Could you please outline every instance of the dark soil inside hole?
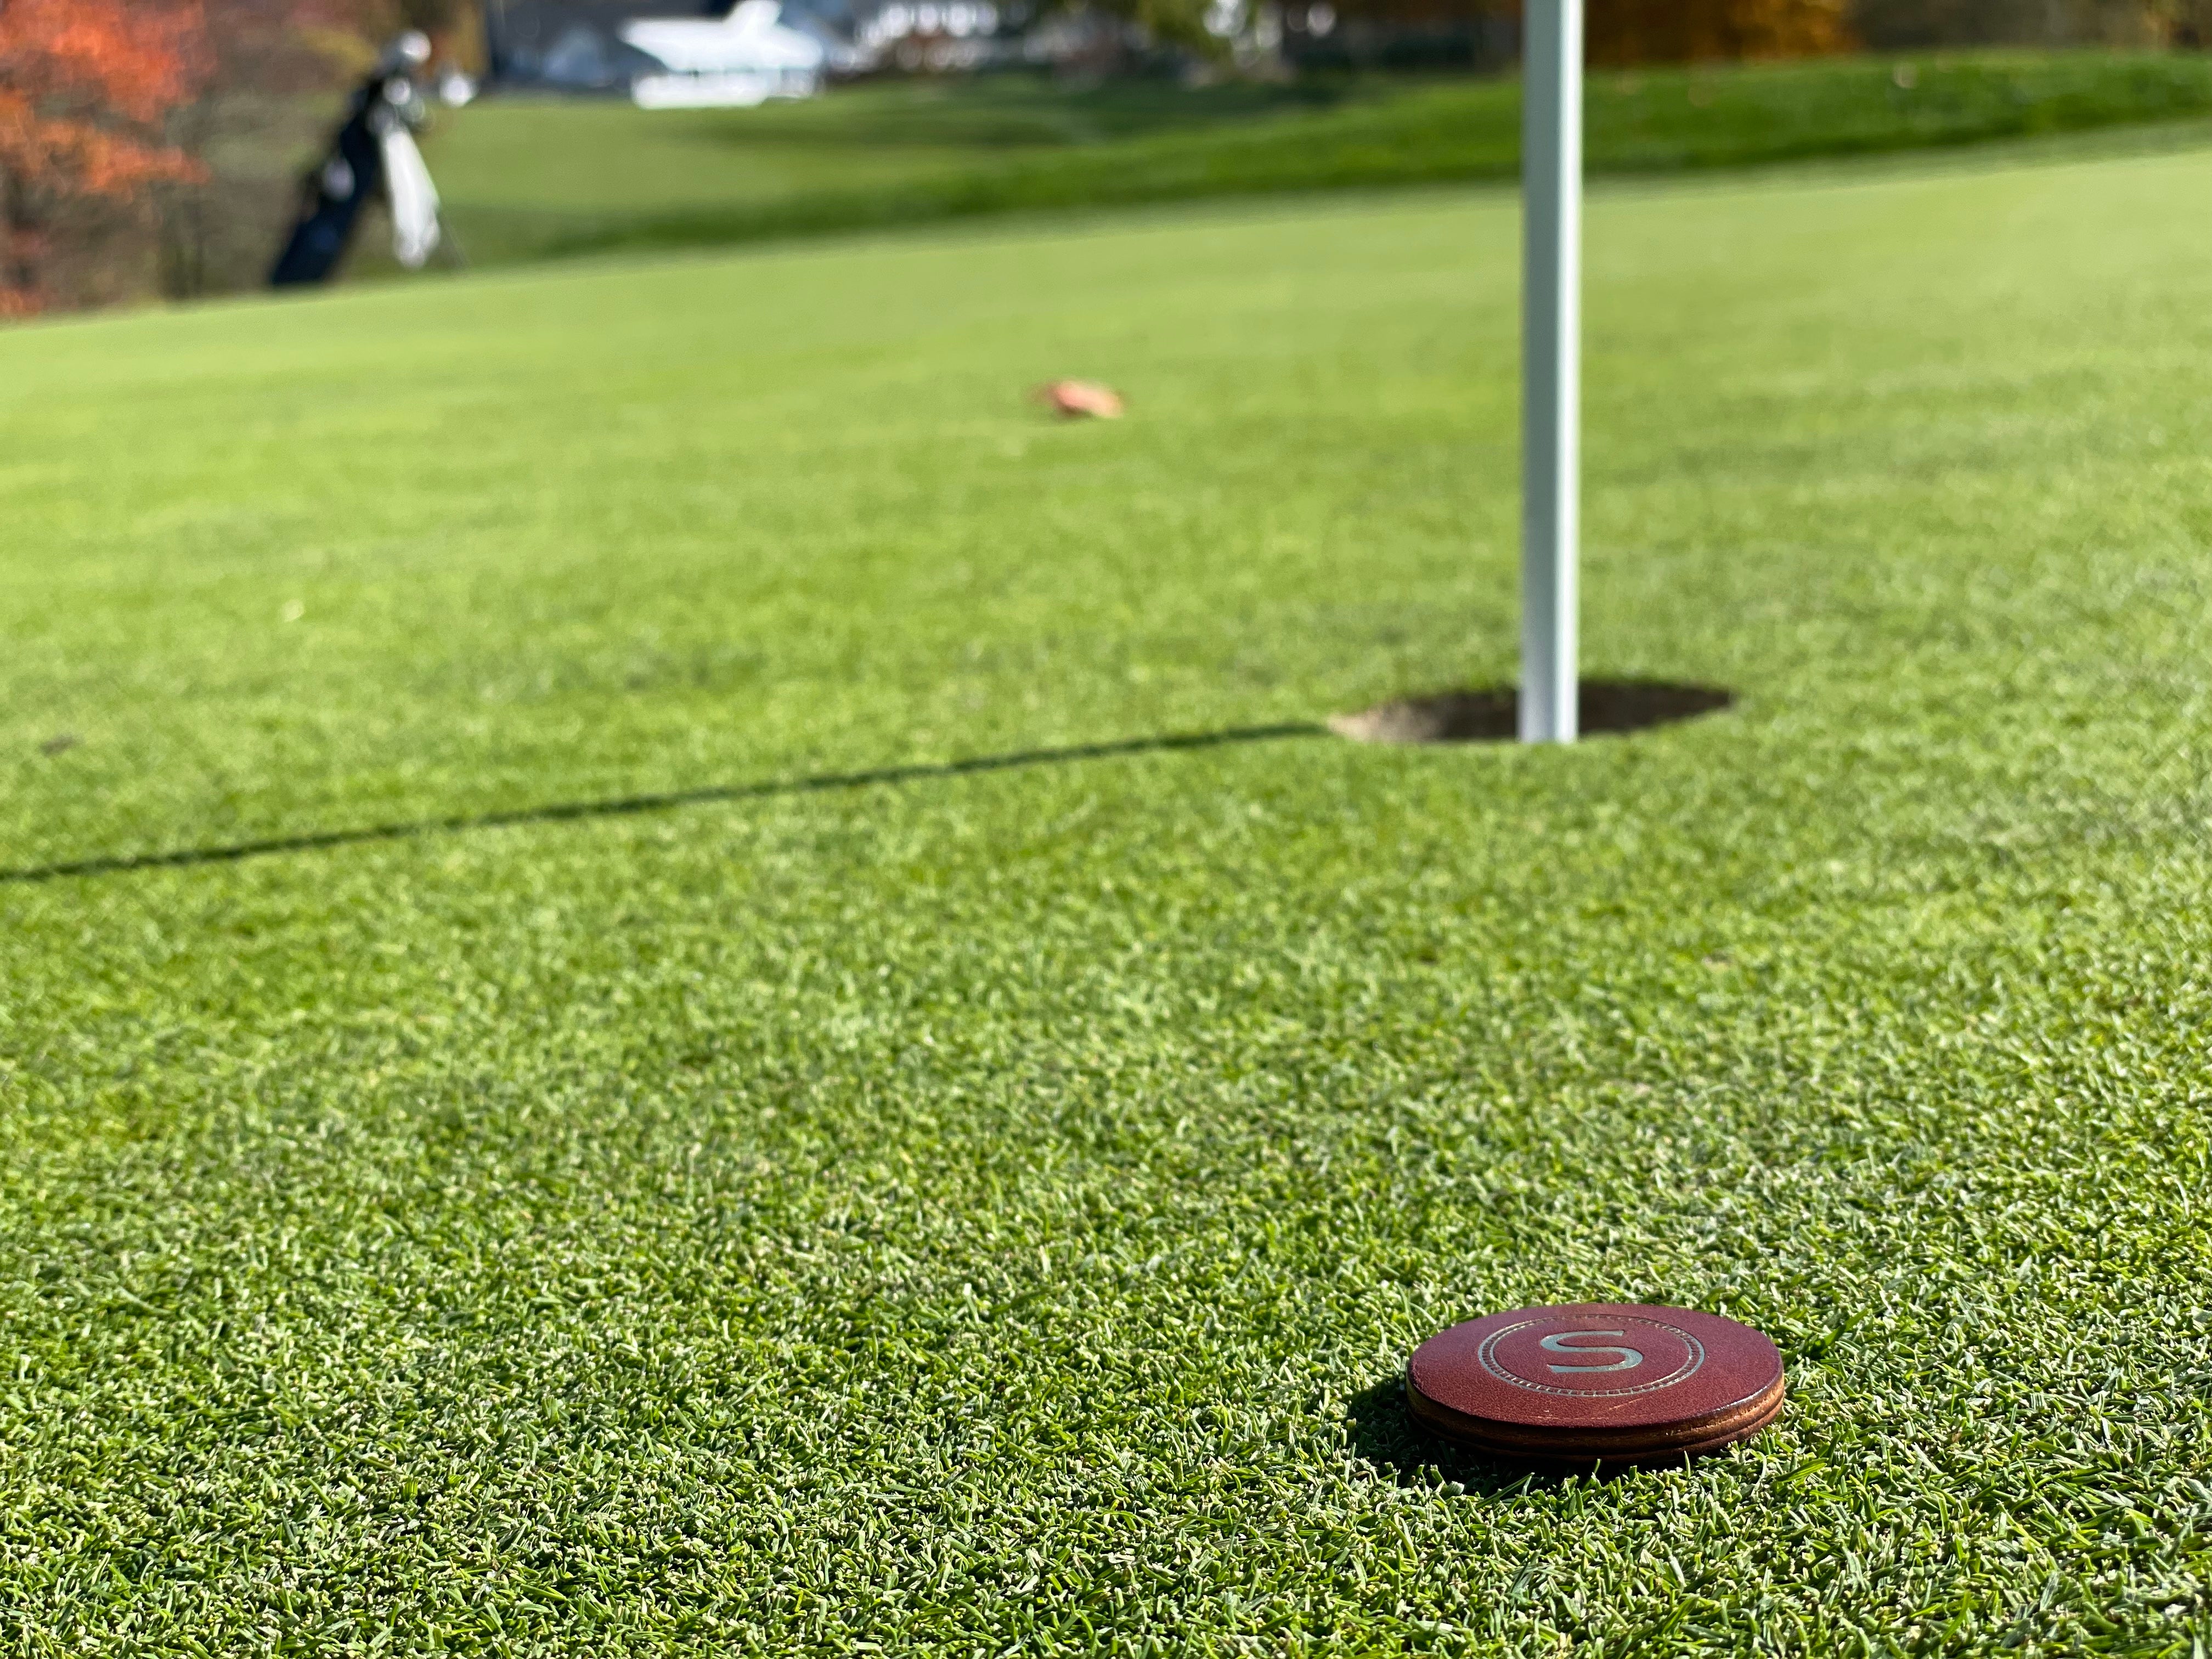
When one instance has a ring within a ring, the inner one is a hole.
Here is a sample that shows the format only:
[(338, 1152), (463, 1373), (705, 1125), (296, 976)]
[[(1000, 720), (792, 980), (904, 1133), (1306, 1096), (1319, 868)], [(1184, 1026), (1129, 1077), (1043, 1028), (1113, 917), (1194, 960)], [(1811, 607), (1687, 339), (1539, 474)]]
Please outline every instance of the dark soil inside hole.
[[(1517, 734), (1517, 691), (1506, 687), (1446, 691), (1389, 702), (1361, 712), (1334, 716), (1328, 723), (1338, 735), (1368, 743), (1419, 744), (1511, 741)], [(1730, 706), (1734, 694), (1720, 688), (1662, 682), (1599, 679), (1581, 681), (1578, 690), (1579, 725), (1583, 735), (1626, 732), (1685, 720)]]

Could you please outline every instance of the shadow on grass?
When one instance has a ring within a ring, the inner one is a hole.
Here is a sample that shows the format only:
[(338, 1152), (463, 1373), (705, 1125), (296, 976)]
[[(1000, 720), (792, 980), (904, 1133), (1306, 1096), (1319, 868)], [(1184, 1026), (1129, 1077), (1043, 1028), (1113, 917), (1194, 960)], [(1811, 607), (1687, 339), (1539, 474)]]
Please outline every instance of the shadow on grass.
[(1528, 1463), (1498, 1460), (1456, 1446), (1423, 1426), (1413, 1415), (1407, 1399), (1405, 1372), (1397, 1370), (1352, 1397), (1346, 1411), (1353, 1451), (1401, 1487), (1437, 1491), (1455, 1486), (1466, 1492), (1492, 1497), (1551, 1488), (1575, 1480), (1612, 1482), (1636, 1474), (1680, 1473), (1719, 1454), (1706, 1454), (1692, 1459), (1680, 1453), (1644, 1464)]
[(22, 884), (59, 878), (234, 862), (255, 857), (488, 829), (637, 815), (689, 806), (899, 784), (1047, 765), (1325, 735), (1322, 727), (1308, 723), (1289, 723), (1026, 750), (957, 760), (584, 801), (553, 803), (508, 811), (424, 819), (136, 855), (103, 856), (0, 871), (0, 884)]
[(1352, 1397), (1346, 1408), (1349, 1437), (1353, 1452), (1401, 1487), (1432, 1491), (1453, 1485), (1469, 1493), (1492, 1496), (1553, 1486), (1571, 1477), (1510, 1466), (1458, 1448), (1425, 1429), (1413, 1418), (1407, 1401), (1404, 1372), (1395, 1370)]
[[(1407, 744), (1505, 741), (1515, 737), (1516, 693), (1508, 688), (1449, 692), (1394, 702), (1319, 725), (1300, 722), (1151, 737), (878, 769), (428, 818), (139, 854), (99, 856), (0, 870), (0, 885), (232, 862), (263, 856), (495, 828), (636, 815), (688, 806), (908, 783), (1045, 765), (1337, 734), (1368, 742)], [(1683, 720), (1730, 705), (1732, 694), (1715, 688), (1654, 682), (1586, 681), (1581, 684), (1581, 730), (1589, 734), (1629, 732)]]

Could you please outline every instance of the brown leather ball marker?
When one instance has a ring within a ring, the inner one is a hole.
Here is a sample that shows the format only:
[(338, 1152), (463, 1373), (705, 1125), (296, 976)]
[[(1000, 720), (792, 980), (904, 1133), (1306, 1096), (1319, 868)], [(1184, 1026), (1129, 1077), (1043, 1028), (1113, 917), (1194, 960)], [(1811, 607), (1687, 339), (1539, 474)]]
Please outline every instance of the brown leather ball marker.
[(1781, 1354), (1765, 1334), (1727, 1318), (1689, 1310), (1612, 1304), (1580, 1304), (1513, 1310), (1452, 1327), (1419, 1346), (1408, 1363), (1407, 1393), (1415, 1419), (1456, 1443), (1508, 1462), (1556, 1468), (1658, 1465), (1723, 1449), (1758, 1433), (1780, 1413), (1785, 1387)]

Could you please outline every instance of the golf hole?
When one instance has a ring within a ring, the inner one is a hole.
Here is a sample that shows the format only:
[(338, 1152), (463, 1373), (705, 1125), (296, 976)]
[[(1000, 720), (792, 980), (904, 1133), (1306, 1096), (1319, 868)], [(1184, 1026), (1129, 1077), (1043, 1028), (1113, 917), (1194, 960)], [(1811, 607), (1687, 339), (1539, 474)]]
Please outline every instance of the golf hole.
[[(1366, 710), (1333, 716), (1327, 724), (1335, 734), (1363, 743), (1410, 744), (1511, 741), (1517, 734), (1517, 691), (1511, 687), (1442, 691), (1384, 702)], [(1579, 727), (1583, 735), (1629, 732), (1689, 720), (1731, 706), (1734, 694), (1717, 687), (1656, 681), (1599, 679), (1581, 681), (1578, 689)]]

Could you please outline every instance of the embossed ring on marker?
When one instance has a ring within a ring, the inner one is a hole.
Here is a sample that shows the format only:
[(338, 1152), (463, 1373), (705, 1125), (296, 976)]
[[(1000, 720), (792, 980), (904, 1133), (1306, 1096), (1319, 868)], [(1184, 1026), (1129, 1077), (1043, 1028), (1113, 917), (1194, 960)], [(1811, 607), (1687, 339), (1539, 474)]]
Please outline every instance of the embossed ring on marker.
[(1674, 1463), (1747, 1439), (1775, 1419), (1784, 1404), (1784, 1376), (1779, 1352), (1765, 1334), (1731, 1320), (1693, 1310), (1602, 1304), (1581, 1304), (1511, 1310), (1455, 1326), (1422, 1345), (1407, 1364), (1407, 1401), (1418, 1422), (1460, 1444), (1514, 1462), (1561, 1468)]
[(1577, 1386), (1558, 1379), (1577, 1372), (1594, 1376), (1650, 1368), (1645, 1351), (1630, 1348), (1567, 1346), (1571, 1337), (1629, 1337), (1630, 1329), (1565, 1329), (1539, 1338), (1538, 1346), (1549, 1353), (1615, 1352), (1635, 1354), (1635, 1363), (1546, 1364), (1556, 1380), (1546, 1381), (1521, 1374), (1498, 1358), (1498, 1349), (1509, 1339), (1548, 1325), (1577, 1322), (1550, 1315), (1502, 1327), (1486, 1337), (1477, 1352), (1478, 1362), (1492, 1376), (1515, 1387), (1573, 1398), (1613, 1398), (1654, 1392), (1685, 1382), (1704, 1366), (1706, 1352), (1694, 1336), (1674, 1325), (1626, 1315), (1618, 1316), (1621, 1323), (1635, 1329), (1660, 1331), (1680, 1344), (1682, 1351), (1673, 1368), (1655, 1377), (1615, 1387)]

